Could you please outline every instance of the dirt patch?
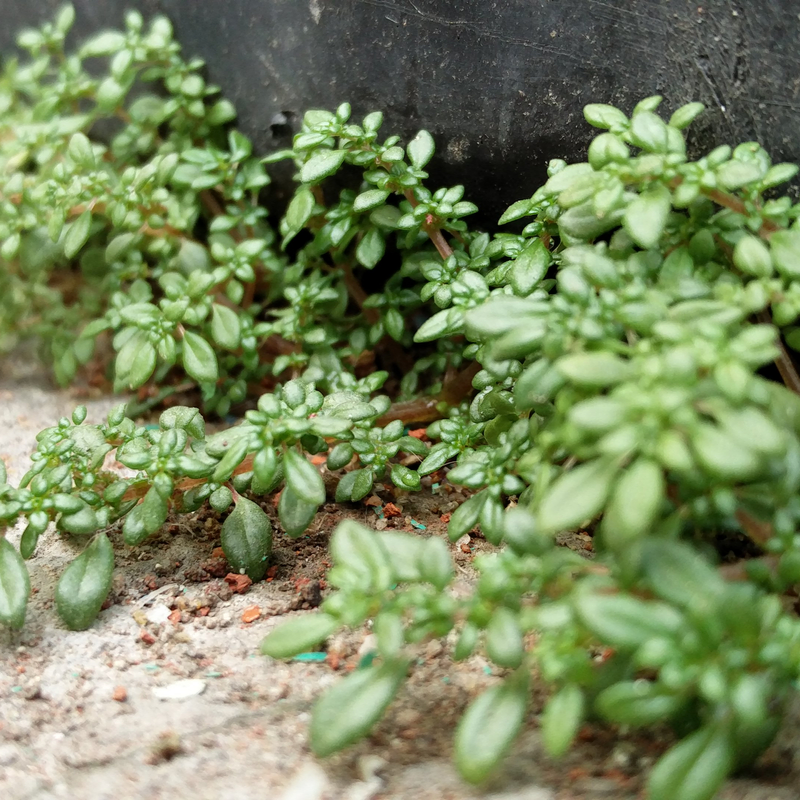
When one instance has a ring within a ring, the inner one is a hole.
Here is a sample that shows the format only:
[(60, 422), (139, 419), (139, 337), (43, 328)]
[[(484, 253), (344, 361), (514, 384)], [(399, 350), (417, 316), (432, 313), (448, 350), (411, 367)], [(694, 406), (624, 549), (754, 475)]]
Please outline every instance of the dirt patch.
[[(59, 621), (53, 607), (53, 588), (62, 568), (81, 546), (50, 533), (29, 565), (35, 590), (23, 632), (0, 631), (0, 795), (4, 798), (224, 798), (258, 795), (309, 800), (385, 800), (389, 798), (529, 800), (632, 800), (640, 795), (643, 775), (670, 742), (664, 731), (633, 735), (609, 727), (585, 726), (576, 747), (558, 764), (543, 753), (535, 714), (497, 778), (478, 791), (461, 782), (450, 765), (453, 731), (462, 710), (475, 695), (503, 674), (478, 655), (460, 664), (450, 661), (447, 643), (421, 643), (411, 677), (390, 711), (366, 741), (320, 764), (310, 755), (306, 738), (311, 706), (322, 691), (361, 662), (371, 643), (369, 627), (332, 636), (324, 661), (277, 662), (258, 655), (259, 640), (286, 618), (317, 607), (326, 593), (327, 538), (345, 515), (374, 526), (444, 536), (446, 515), (460, 501), (457, 493), (441, 488), (399, 498), (378, 488), (373, 505), (325, 506), (307, 535), (292, 541), (281, 534), (272, 497), (259, 500), (276, 524), (275, 549), (266, 581), (252, 585), (231, 574), (219, 548), (220, 516), (207, 510), (169, 520), (160, 533), (139, 548), (126, 548), (115, 528), (111, 532), (117, 551), (117, 568), (109, 602), (89, 631), (72, 634)], [(71, 410), (76, 397), (44, 388), (39, 379), (17, 377), (0, 385), (0, 454), (8, 463), (11, 481), (20, 478), (37, 432)], [(796, 706), (782, 735), (752, 773), (726, 784), (721, 800), (798, 800), (800, 715)], [(489, 546), (479, 537), (452, 546), (462, 589), (476, 580), (471, 561)], [(89, 421), (97, 421), (116, 400), (91, 400)], [(588, 553), (591, 537), (574, 533), (563, 544)]]

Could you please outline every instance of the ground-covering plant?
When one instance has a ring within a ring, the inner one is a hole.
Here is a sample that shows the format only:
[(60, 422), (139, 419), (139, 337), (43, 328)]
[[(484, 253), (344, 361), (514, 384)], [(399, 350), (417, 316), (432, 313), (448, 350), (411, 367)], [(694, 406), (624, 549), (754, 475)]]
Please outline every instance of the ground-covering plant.
[[(263, 653), (284, 658), (318, 645), (341, 626), (373, 625), (380, 657), (333, 686), (315, 706), (310, 743), (320, 756), (341, 749), (369, 732), (403, 684), (420, 640), (446, 637), (457, 660), (482, 651), (505, 675), (468, 707), (455, 734), (455, 760), (466, 779), (479, 782), (494, 770), (529, 717), (532, 681), (553, 688), (540, 720), (544, 743), (554, 757), (566, 752), (584, 720), (599, 719), (625, 728), (669, 722), (679, 737), (648, 779), (651, 800), (710, 799), (728, 774), (751, 763), (771, 743), (800, 676), (800, 627), (790, 598), (800, 578), (800, 383), (789, 348), (800, 346), (800, 206), (772, 190), (798, 173), (794, 165), (775, 164), (757, 143), (718, 147), (694, 162), (687, 157), (684, 130), (703, 109), (698, 102), (679, 107), (667, 121), (656, 113), (662, 98), (647, 97), (628, 115), (609, 105), (587, 105), (585, 119), (600, 130), (583, 163), (550, 162), (548, 182), (501, 216), (516, 232), (472, 231), (463, 219), (478, 210), (460, 187), (426, 188), (434, 140), (423, 130), (404, 147), (397, 136), (381, 139), (379, 111), (353, 123), (350, 106), (307, 112), (291, 149), (258, 158), (246, 137), (229, 126), (235, 111), (201, 75), (202, 62), (183, 60), (166, 21), (128, 14), (125, 32), (103, 32), (71, 54), (63, 49), (74, 12), (67, 6), (53, 23), (19, 36), (28, 61), (8, 60), (0, 82), (0, 298), (0, 341), (5, 349), (35, 338), (62, 384), (85, 372), (138, 393), (135, 408), (115, 408), (104, 424), (87, 425), (84, 407), (40, 434), (31, 469), (15, 487), (0, 473), (0, 524), (25, 526), (18, 549), (0, 537), (0, 622), (22, 626), (30, 587), (26, 564), (48, 526), (88, 542), (57, 583), (56, 608), (69, 627), (90, 626), (108, 593), (115, 560), (107, 528), (120, 523), (126, 545), (136, 546), (160, 529), (170, 512), (191, 512), (206, 502), (223, 514), (222, 545), (232, 566), (258, 580), (265, 575), (273, 537), (269, 518), (252, 498), (280, 491), (278, 513), (284, 535), (299, 536), (327, 497), (323, 479), (305, 455), (325, 453), (338, 503), (358, 502), (386, 477), (401, 491), (419, 491), (422, 477), (436, 473), (471, 493), (448, 522), (453, 542), (477, 527), (497, 551), (475, 560), (480, 578), (467, 598), (450, 591), (454, 564), (445, 540), (342, 523), (331, 539), (330, 593), (319, 612), (286, 623), (264, 639)], [(274, 230), (261, 201), (269, 179), (264, 165), (284, 158), (295, 162), (299, 187)], [(200, 410), (173, 401), (195, 387), (205, 413), (244, 412), (243, 422), (208, 437)], [(594, 531), (593, 561), (554, 545), (557, 532), (582, 526)], [(754, 557), (720, 566), (714, 543), (725, 534), (746, 536)], [(136, 425), (133, 411), (165, 403), (158, 425)], [(407, 434), (407, 423), (425, 424), (433, 446)], [(131, 471), (127, 478), (107, 465), (110, 456)]]

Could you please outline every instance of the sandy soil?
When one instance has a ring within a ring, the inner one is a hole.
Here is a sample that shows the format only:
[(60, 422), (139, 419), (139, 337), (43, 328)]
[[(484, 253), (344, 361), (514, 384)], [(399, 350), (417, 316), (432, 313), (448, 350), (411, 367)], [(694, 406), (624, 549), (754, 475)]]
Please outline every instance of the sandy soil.
[[(326, 661), (280, 663), (257, 654), (261, 637), (288, 616), (315, 607), (325, 591), (326, 542), (342, 511), (326, 505), (308, 536), (292, 542), (278, 534), (269, 581), (245, 588), (226, 583), (227, 566), (219, 551), (219, 518), (206, 511), (168, 522), (159, 535), (133, 551), (122, 544), (117, 531), (111, 531), (118, 553), (114, 585), (108, 606), (87, 632), (69, 633), (57, 618), (52, 602), (55, 580), (79, 545), (50, 533), (44, 537), (30, 564), (34, 594), (23, 631), (0, 630), (0, 797), (10, 800), (57, 798), (190, 798), (197, 800), (260, 796), (292, 800), (382, 800), (401, 798), (449, 800), (591, 800), (640, 798), (643, 775), (669, 742), (658, 732), (626, 737), (616, 730), (586, 727), (573, 751), (558, 764), (543, 755), (535, 717), (494, 782), (478, 791), (460, 781), (449, 762), (453, 730), (462, 708), (483, 688), (499, 677), (481, 656), (455, 665), (440, 642), (422, 644), (410, 682), (370, 738), (342, 755), (318, 763), (309, 752), (306, 737), (311, 705), (321, 692), (358, 663), (372, 645), (367, 628), (332, 637)], [(37, 433), (81, 402), (74, 394), (49, 389), (40, 372), (26, 363), (0, 377), (0, 451), (14, 483), (23, 473)], [(720, 800), (797, 800), (800, 796), (800, 714), (795, 708), (783, 734), (752, 773), (727, 783)], [(409, 497), (400, 515), (380, 524), (411, 531), (410, 519), (425, 525), (429, 534), (444, 535), (441, 516), (454, 502), (452, 494)], [(463, 582), (474, 580), (470, 561), (486, 544), (474, 539), (468, 552), (454, 549)], [(104, 398), (89, 401), (89, 421), (98, 421), (117, 400)], [(343, 512), (371, 525), (379, 522), (371, 508), (360, 507)], [(184, 699), (159, 697), (183, 689), (194, 693)], [(583, 547), (579, 538), (568, 545)]]

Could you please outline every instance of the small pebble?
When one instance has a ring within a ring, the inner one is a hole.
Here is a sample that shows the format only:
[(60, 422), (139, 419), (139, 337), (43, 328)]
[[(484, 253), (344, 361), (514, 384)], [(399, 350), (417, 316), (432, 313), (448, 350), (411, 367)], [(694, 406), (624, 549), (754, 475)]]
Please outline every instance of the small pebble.
[(125, 687), (121, 685), (119, 685), (114, 688), (112, 695), (112, 698), (114, 701), (122, 703), (127, 701), (128, 697), (127, 691)]

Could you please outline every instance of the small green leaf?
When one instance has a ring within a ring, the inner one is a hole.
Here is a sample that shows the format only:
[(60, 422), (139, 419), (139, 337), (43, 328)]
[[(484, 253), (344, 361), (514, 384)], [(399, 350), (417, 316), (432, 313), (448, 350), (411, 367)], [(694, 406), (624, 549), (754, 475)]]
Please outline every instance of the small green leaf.
[(290, 447), (284, 454), (283, 462), (285, 478), (287, 485), (295, 495), (309, 504), (320, 506), (325, 500), (325, 487), (318, 470), (302, 455)]
[(419, 491), (421, 487), (421, 482), (420, 475), (414, 470), (412, 470), (400, 464), (393, 464), (391, 470), (391, 479), (395, 486), (406, 491)]
[(628, 119), (624, 113), (615, 107), (607, 104), (589, 104), (584, 107), (584, 117), (589, 124), (595, 127), (604, 129), (615, 128), (622, 128), (627, 127)]
[(99, 525), (96, 513), (89, 505), (82, 503), (82, 507), (76, 512), (62, 514), (59, 520), (59, 528), (73, 534), (80, 535), (88, 535), (93, 533), (98, 529)]
[(131, 337), (123, 346), (117, 356), (115, 366), (117, 378), (129, 388), (134, 389), (140, 387), (152, 376), (157, 360), (156, 350), (142, 333)]
[(267, 561), (272, 549), (272, 526), (269, 518), (260, 506), (246, 498), (238, 497), (234, 509), (227, 517), (221, 528), (221, 544), (226, 557), (234, 571), (239, 572), (243, 571), (254, 581), (262, 580), (267, 570)]
[(699, 102), (691, 102), (678, 108), (671, 116), (668, 124), (672, 127), (682, 130), (689, 126), (697, 116), (705, 110), (705, 106)]
[(56, 29), (61, 33), (67, 33), (75, 22), (75, 11), (74, 7), (70, 2), (61, 7), (56, 16), (54, 22)]
[(780, 274), (787, 278), (795, 279), (800, 278), (800, 230), (778, 230), (770, 236), (769, 242), (772, 261)]
[(551, 176), (543, 188), (543, 191), (550, 195), (559, 195), (568, 189), (576, 182), (582, 182), (588, 178), (596, 175), (595, 171), (589, 163), (582, 162), (568, 165)]
[(531, 300), (507, 295), (495, 297), (469, 311), (466, 318), (468, 336), (477, 341), (481, 341), (501, 335), (520, 325), (528, 325), (542, 314), (541, 304)]
[(760, 473), (763, 468), (762, 458), (756, 451), (724, 430), (710, 423), (700, 423), (692, 431), (690, 443), (700, 466), (717, 480), (735, 480), (740, 481), (751, 480)]
[(122, 49), (126, 43), (126, 38), (124, 34), (118, 31), (109, 30), (101, 32), (92, 38), (81, 47), (80, 54), (82, 58), (106, 56), (114, 54)]
[(469, 657), (474, 651), (480, 636), (480, 630), (477, 626), (470, 622), (466, 622), (461, 631), (453, 651), (452, 657), (454, 661), (460, 661)]
[(636, 244), (645, 249), (655, 248), (660, 239), (667, 221), (671, 208), (671, 197), (669, 189), (659, 183), (638, 196), (628, 205), (623, 218), (623, 226)]
[(212, 305), (211, 336), (219, 346), (233, 351), (239, 347), (241, 338), (241, 325), (239, 317), (234, 309), (216, 303)]
[(568, 412), (568, 418), (570, 422), (581, 430), (596, 433), (604, 433), (621, 425), (625, 420), (628, 410), (627, 404), (608, 396), (604, 395), (592, 397), (579, 402), (571, 406)]
[(404, 681), (409, 664), (409, 660), (399, 658), (388, 660), (380, 666), (354, 672), (330, 688), (314, 706), (310, 728), (310, 740), (312, 749), (317, 756), (325, 757), (346, 747), (364, 737), (380, 718)]
[(209, 125), (216, 126), (221, 125), (232, 120), (236, 117), (236, 111), (233, 105), (227, 99), (222, 99), (213, 104), (206, 114), (206, 120)]
[(257, 494), (265, 494), (271, 490), (275, 476), (278, 470), (278, 460), (274, 447), (267, 445), (257, 452), (254, 457), (253, 464), (253, 483), (255, 484), (252, 488), (253, 492)]
[(524, 677), (516, 675), (500, 684), (495, 685), (486, 690), (471, 703), (459, 721), (455, 736), (455, 756), (457, 767), (463, 778), (471, 783), (481, 783), (494, 771), (515, 740), (525, 719), (528, 706), (528, 685)]
[(361, 239), (356, 249), (356, 257), (359, 263), (368, 269), (372, 269), (381, 259), (385, 252), (385, 240), (383, 235), (379, 229), (375, 227), (371, 227)]
[(319, 505), (315, 503), (311, 503), (301, 498), (287, 485), (283, 489), (280, 495), (278, 507), (279, 518), (285, 533), (290, 537), (295, 538), (304, 533), (316, 515)]
[(322, 150), (316, 152), (303, 166), (300, 173), (300, 180), (304, 183), (317, 183), (336, 172), (344, 161), (346, 154), (345, 150)]
[(230, 479), (236, 469), (245, 458), (249, 450), (249, 439), (245, 436), (240, 436), (233, 441), (225, 452), (222, 458), (216, 466), (212, 474), (212, 480), (216, 483), (222, 483)]
[(498, 221), (500, 225), (528, 216), (534, 213), (535, 205), (530, 199), (517, 201), (507, 208)]
[(372, 189), (361, 193), (355, 199), (353, 203), (353, 211), (360, 213), (373, 209), (383, 204), (390, 195), (390, 191), (379, 189)]
[(459, 451), (457, 447), (444, 442), (440, 442), (432, 447), (418, 467), (417, 472), (420, 476), (428, 475), (436, 471), (457, 455)]
[(417, 558), (420, 578), (429, 582), (441, 592), (451, 582), (454, 572), (453, 561), (448, 547), (444, 540), (436, 536), (432, 536), (422, 541)]
[(24, 623), (28, 599), (30, 592), (30, 581), (27, 569), (22, 557), (8, 540), (4, 537), (0, 537), (0, 623), (12, 628), (18, 629), (22, 627)]
[(648, 781), (649, 800), (712, 800), (725, 779), (734, 767), (734, 749), (730, 734), (725, 727), (708, 725), (691, 734), (670, 749), (659, 760), (651, 772)]
[(761, 182), (761, 187), (765, 189), (779, 185), (788, 181), (795, 177), (800, 169), (800, 165), (789, 163), (780, 163), (774, 165), (769, 169)]
[(291, 232), (295, 233), (300, 231), (312, 215), (315, 204), (315, 200), (312, 192), (304, 187), (300, 187), (287, 208), (285, 216), (285, 221)]
[(155, 487), (151, 486), (141, 503), (133, 508), (128, 514), (123, 525), (123, 536), (125, 543), (131, 546), (138, 545), (162, 526), (166, 520), (168, 512), (168, 503), (158, 492)]
[(56, 606), (60, 617), (71, 630), (85, 630), (91, 625), (99, 612), (110, 590), (114, 566), (114, 556), (113, 547), (106, 534), (102, 533), (95, 537), (81, 554), (69, 564), (61, 576), (56, 587), (55, 598)]
[(432, 341), (445, 335), (452, 335), (462, 332), (464, 316), (460, 309), (452, 308), (448, 308), (435, 313), (424, 322), (417, 331), (414, 337), (414, 342), (423, 342)]
[(220, 513), (225, 512), (233, 501), (233, 494), (230, 488), (223, 485), (214, 490), (209, 497), (209, 505), (216, 511)]
[(723, 596), (725, 583), (717, 570), (710, 564), (691, 546), (682, 542), (653, 538), (646, 542), (643, 551), (642, 566), (648, 583), (657, 596), (677, 606), (698, 611), (705, 609), (711, 614), (717, 600)]
[(406, 148), (409, 160), (414, 168), (421, 169), (425, 167), (435, 153), (435, 143), (431, 134), (425, 130), (420, 130), (415, 137), (411, 141)]
[(335, 498), (337, 502), (357, 502), (365, 497), (372, 489), (374, 477), (371, 469), (358, 469), (345, 474), (340, 480), (336, 489)]
[(754, 161), (748, 161), (730, 160), (719, 166), (716, 171), (717, 180), (721, 187), (729, 191), (733, 191), (761, 180), (766, 174), (766, 164)]
[(660, 507), (665, 495), (666, 485), (661, 467), (656, 462), (640, 457), (627, 468), (614, 488), (603, 519), (603, 538), (612, 548), (619, 549), (625, 547), (635, 540), (649, 534), (656, 521)]
[(617, 595), (583, 592), (575, 600), (575, 609), (583, 624), (605, 644), (622, 648), (637, 648), (650, 639), (660, 637), (672, 637), (682, 630), (685, 622), (680, 613), (670, 606), (663, 603), (645, 601), (628, 595)]
[(603, 509), (619, 470), (616, 460), (608, 458), (598, 458), (577, 466), (561, 475), (549, 488), (540, 504), (537, 516), (540, 530), (547, 533), (553, 533), (572, 528), (587, 520), (593, 519)]
[(628, 362), (619, 356), (607, 351), (587, 351), (564, 356), (555, 363), (558, 371), (573, 383), (580, 386), (595, 387), (601, 387), (610, 386), (627, 379), (630, 374), (630, 366)]
[(398, 342), (402, 341), (405, 330), (405, 319), (402, 313), (396, 308), (389, 308), (384, 312), (383, 319), (383, 323), (387, 333), (393, 339)]
[(487, 627), (485, 644), (487, 654), (492, 661), (501, 667), (515, 669), (521, 665), (524, 655), (523, 638), (516, 614), (509, 609), (501, 607), (495, 611)]
[(773, 264), (769, 248), (762, 240), (754, 236), (745, 234), (739, 240), (734, 248), (733, 255), (733, 263), (741, 272), (761, 278), (769, 278), (773, 273)]
[(307, 651), (316, 646), (337, 630), (339, 623), (337, 619), (323, 612), (308, 614), (292, 619), (280, 625), (266, 636), (261, 642), (260, 649), (262, 654), (278, 659), (291, 658), (299, 653)]
[(330, 552), (338, 570), (346, 572), (349, 578), (349, 583), (357, 584), (362, 591), (385, 591), (393, 583), (395, 578), (392, 566), (392, 557), (381, 540), (373, 531), (351, 520), (345, 520), (338, 525), (331, 539)]
[(185, 331), (183, 337), (183, 364), (185, 372), (200, 383), (215, 383), (218, 378), (218, 365), (215, 353), (206, 340), (199, 335), (190, 331)]
[(205, 438), (205, 423), (201, 414), (197, 408), (182, 406), (174, 406), (163, 411), (159, 418), (159, 425), (163, 430), (176, 429), (184, 430), (191, 436), (198, 439)]
[(520, 297), (526, 297), (537, 287), (547, 272), (552, 262), (552, 258), (548, 249), (540, 239), (536, 238), (517, 256), (508, 274), (509, 281), (516, 295)]
[(333, 471), (341, 469), (348, 465), (354, 455), (354, 451), (349, 442), (338, 442), (330, 451), (327, 456), (326, 466), (329, 471)]
[(95, 97), (97, 104), (97, 108), (101, 111), (107, 113), (114, 111), (124, 100), (130, 86), (130, 80), (123, 84), (111, 75), (102, 80), (96, 90)]
[(634, 114), (631, 120), (630, 134), (633, 144), (647, 151), (661, 153), (666, 152), (668, 148), (668, 130), (666, 125), (660, 117), (647, 109)]
[(571, 683), (562, 688), (553, 696), (548, 701), (543, 712), (541, 722), (543, 743), (548, 753), (555, 758), (562, 755), (568, 750), (577, 734), (583, 719), (585, 702), (583, 693), (579, 687)]
[(468, 532), (478, 523), (480, 512), (489, 495), (487, 492), (480, 492), (468, 498), (452, 513), (448, 527), (448, 537), (451, 541), (455, 541)]
[(684, 702), (681, 697), (669, 693), (662, 687), (655, 683), (645, 680), (635, 680), (616, 683), (601, 692), (595, 700), (595, 709), (607, 720), (616, 724), (639, 726), (650, 725), (668, 720), (680, 709)]
[(91, 227), (92, 217), (91, 209), (86, 209), (83, 213), (68, 226), (67, 231), (64, 237), (64, 255), (69, 259), (74, 258), (84, 245), (88, 239)]
[(77, 132), (71, 138), (68, 147), (68, 155), (76, 164), (86, 170), (92, 170), (96, 168), (96, 164), (93, 151), (92, 146), (87, 136), (81, 132)]

